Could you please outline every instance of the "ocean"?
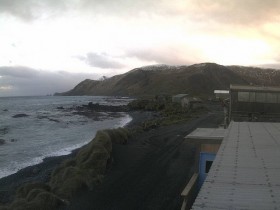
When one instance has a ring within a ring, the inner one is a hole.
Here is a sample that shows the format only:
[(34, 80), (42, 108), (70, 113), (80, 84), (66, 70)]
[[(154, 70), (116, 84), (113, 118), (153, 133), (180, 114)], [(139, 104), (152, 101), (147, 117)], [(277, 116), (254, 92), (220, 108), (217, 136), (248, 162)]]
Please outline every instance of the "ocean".
[[(78, 148), (86, 144), (92, 140), (98, 130), (109, 128), (114, 128), (123, 126), (132, 120), (128, 114), (122, 112), (120, 116), (114, 116), (103, 113), (96, 119), (92, 119), (85, 116), (75, 114), (71, 108), (88, 104), (89, 102), (96, 103), (103, 105), (125, 105), (131, 100), (122, 98), (94, 96), (46, 96), (44, 97), (0, 97), (0, 139), (4, 140), (3, 144), (0, 143), (0, 178), (7, 176), (14, 173), (23, 168), (40, 163), (46, 157), (63, 155), (68, 154), (74, 149)], [(23, 114), (21, 117), (15, 118), (18, 114)]]

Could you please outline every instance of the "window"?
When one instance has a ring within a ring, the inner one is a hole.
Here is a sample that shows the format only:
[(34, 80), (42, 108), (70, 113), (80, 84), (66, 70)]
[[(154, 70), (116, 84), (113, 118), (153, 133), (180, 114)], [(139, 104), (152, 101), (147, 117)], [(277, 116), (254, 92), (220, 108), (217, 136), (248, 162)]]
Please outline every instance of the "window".
[(266, 93), (257, 92), (256, 95), (256, 102), (265, 103), (266, 101)]
[(249, 101), (252, 102), (256, 102), (256, 98), (255, 100), (256, 95), (255, 97), (256, 93), (254, 92), (250, 92), (249, 95)]
[(206, 161), (205, 169), (205, 173), (208, 173), (209, 172), (212, 165), (213, 161)]
[(238, 92), (238, 101), (243, 102), (249, 102), (249, 92)]
[(277, 103), (277, 93), (267, 93), (267, 101), (265, 102), (270, 103)]

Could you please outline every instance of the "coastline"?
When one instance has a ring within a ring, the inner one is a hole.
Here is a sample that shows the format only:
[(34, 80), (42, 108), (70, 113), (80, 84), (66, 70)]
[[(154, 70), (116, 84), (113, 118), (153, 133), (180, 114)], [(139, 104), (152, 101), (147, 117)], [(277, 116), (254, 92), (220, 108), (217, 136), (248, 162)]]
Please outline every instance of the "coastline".
[[(13, 174), (7, 176), (0, 179), (0, 204), (3, 204), (11, 202), (13, 200), (16, 189), (22, 185), (28, 182), (40, 182), (47, 183), (50, 178), (52, 171), (64, 161), (68, 159), (73, 158), (78, 152), (82, 148), (87, 145), (87, 144), (79, 148), (72, 150), (70, 154), (58, 156), (48, 157), (44, 158), (42, 162), (37, 164), (26, 167), (20, 170)], [(140, 125), (144, 121), (152, 118), (153, 116), (151, 112), (130, 111), (126, 113), (133, 119), (123, 127), (130, 128), (134, 126)]]
[[(155, 120), (159, 115), (151, 111), (126, 111), (133, 119), (124, 127), (135, 130), (142, 130), (128, 139), (128, 143), (124, 145), (120, 144), (113, 144), (112, 157), (112, 161), (108, 166), (102, 182), (90, 189), (83, 189), (67, 201), (68, 205), (61, 205), (59, 209), (118, 209), (126, 210), (135, 209), (144, 209), (148, 205), (153, 209), (180, 209), (181, 203), (180, 193), (193, 172), (194, 156), (194, 148), (184, 141), (184, 136), (193, 130), (197, 127), (216, 127), (222, 119), (222, 114), (214, 113), (203, 113), (198, 116), (192, 117), (187, 121), (174, 124), (152, 127), (148, 129), (143, 129), (143, 123), (147, 120)], [(54, 169), (67, 159), (75, 156), (82, 147), (72, 151), (70, 155), (67, 155), (45, 158), (42, 163), (25, 168), (12, 175), (0, 179), (0, 206), (12, 200), (15, 193), (16, 188), (26, 183), (35, 182), (48, 182), (51, 174)]]

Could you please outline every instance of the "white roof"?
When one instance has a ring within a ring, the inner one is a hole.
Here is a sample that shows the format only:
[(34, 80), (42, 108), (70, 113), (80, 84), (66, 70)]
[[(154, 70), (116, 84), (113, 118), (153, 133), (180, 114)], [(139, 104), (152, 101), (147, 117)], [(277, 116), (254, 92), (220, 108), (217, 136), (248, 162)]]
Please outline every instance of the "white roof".
[(229, 94), (229, 90), (214, 90), (214, 93), (217, 94)]
[(250, 209), (254, 210), (259, 209), (280, 209), (280, 123), (244, 122), (232, 122), (216, 156), (215, 160), (201, 189), (191, 209)]
[(224, 137), (226, 130), (227, 129), (219, 128), (198, 128), (192, 132), (185, 137), (187, 139), (213, 139), (222, 140)]

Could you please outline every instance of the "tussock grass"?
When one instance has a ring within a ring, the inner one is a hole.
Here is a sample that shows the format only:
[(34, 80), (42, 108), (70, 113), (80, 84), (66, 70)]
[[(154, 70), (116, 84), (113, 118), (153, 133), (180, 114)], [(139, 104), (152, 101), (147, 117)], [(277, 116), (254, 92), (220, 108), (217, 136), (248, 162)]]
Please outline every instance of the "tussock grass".
[(42, 189), (37, 189), (35, 188), (30, 191), (26, 197), (26, 199), (22, 198), (18, 198), (6, 209), (11, 210), (50, 210), (55, 209), (64, 202), (64, 201), (54, 194), (50, 192), (48, 192)]
[(119, 128), (115, 129), (108, 129), (104, 131), (110, 136), (111, 140), (113, 143), (122, 144), (126, 144), (130, 135), (129, 131), (127, 130), (129, 129), (122, 128)]
[(77, 167), (70, 166), (61, 171), (51, 178), (50, 184), (54, 193), (63, 198), (69, 198), (75, 194), (77, 192), (82, 189), (87, 188), (91, 189), (94, 185), (98, 182), (99, 178), (97, 174), (90, 171), (84, 170)]
[(87, 145), (80, 149), (80, 150), (74, 158), (65, 161), (58, 166), (52, 173), (48, 184), (40, 183), (29, 183), (22, 186), (17, 190), (15, 200), (8, 206), (0, 206), (0, 210), (47, 210), (56, 209), (59, 205), (68, 203), (65, 199), (70, 198), (80, 190), (83, 189), (93, 189), (94, 186), (102, 181), (103, 176), (106, 170), (108, 164), (111, 159), (112, 143), (123, 144), (127, 143), (129, 136), (128, 130), (123, 128), (119, 128), (115, 129), (110, 129), (99, 131), (96, 134), (95, 138)]
[(47, 191), (50, 191), (50, 186), (44, 183), (35, 182), (33, 183), (28, 183), (18, 188), (16, 192), (16, 198), (26, 198), (26, 197), (30, 192), (31, 191), (34, 189), (39, 189)]

